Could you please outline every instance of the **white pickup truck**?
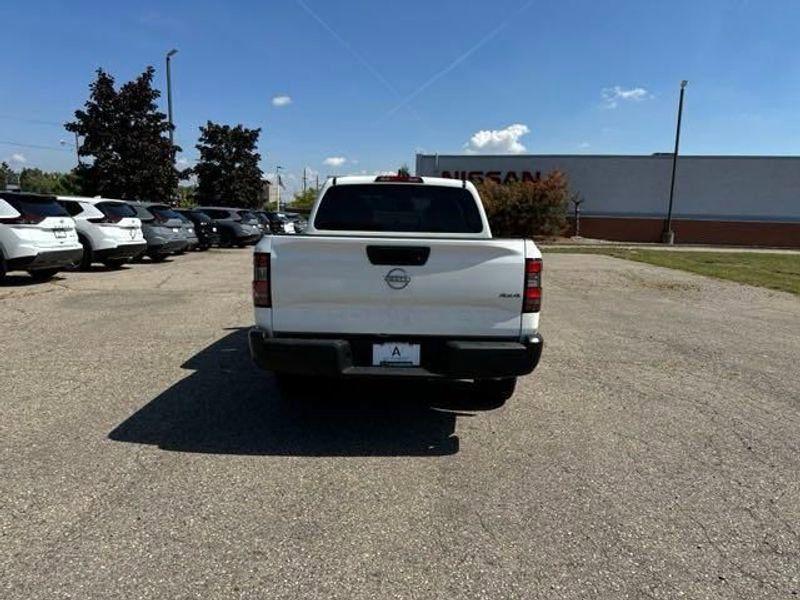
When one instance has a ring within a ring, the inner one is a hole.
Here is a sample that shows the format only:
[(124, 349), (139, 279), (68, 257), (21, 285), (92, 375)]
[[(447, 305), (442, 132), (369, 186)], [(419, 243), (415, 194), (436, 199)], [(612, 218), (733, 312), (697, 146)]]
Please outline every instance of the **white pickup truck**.
[(544, 340), (537, 331), (541, 301), (542, 255), (532, 240), (493, 238), (478, 192), (471, 183), (451, 179), (397, 176), (331, 178), (321, 190), (303, 235), (265, 236), (255, 247), (253, 293), (256, 326), (249, 333), (250, 352), (257, 365), (278, 375), (371, 376), (425, 377), (474, 380), (479, 393), (491, 402), (503, 401), (512, 395), (517, 377), (532, 372), (540, 358)]

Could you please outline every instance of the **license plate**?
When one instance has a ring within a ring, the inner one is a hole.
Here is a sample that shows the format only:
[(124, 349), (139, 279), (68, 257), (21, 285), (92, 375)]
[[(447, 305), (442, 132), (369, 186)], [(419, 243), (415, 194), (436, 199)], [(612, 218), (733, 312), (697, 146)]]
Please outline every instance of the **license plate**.
[(67, 231), (62, 229), (54, 229), (53, 232), (55, 236), (55, 238), (60, 239), (65, 239), (67, 236)]
[(420, 344), (398, 343), (382, 343), (380, 344), (373, 344), (373, 366), (420, 366)]

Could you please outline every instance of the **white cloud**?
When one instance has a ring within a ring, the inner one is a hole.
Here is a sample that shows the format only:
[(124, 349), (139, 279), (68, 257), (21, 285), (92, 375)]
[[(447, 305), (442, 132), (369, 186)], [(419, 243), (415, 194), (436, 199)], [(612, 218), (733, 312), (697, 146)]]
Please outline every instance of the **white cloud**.
[(11, 155), (10, 160), (12, 162), (20, 164), (24, 164), (28, 162), (26, 158), (23, 154), (19, 153), (15, 153)]
[(292, 103), (292, 98), (287, 95), (277, 95), (272, 97), (271, 102), (274, 107), (284, 107)]
[(184, 157), (179, 157), (176, 162), (176, 166), (181, 169), (184, 169), (190, 166), (190, 161)]
[(526, 147), (520, 142), (520, 138), (531, 131), (526, 125), (517, 123), (500, 130), (481, 130), (472, 135), (468, 143), (464, 145), (465, 151), (470, 154), (518, 154), (526, 152)]
[(583, 150), (587, 149), (591, 147), (591, 145), (589, 142), (585, 141), (578, 143), (578, 148), (582, 150)]
[(347, 158), (340, 156), (335, 156), (331, 157), (324, 158), (323, 164), (334, 167), (339, 167), (343, 165), (347, 162)]
[(620, 102), (639, 102), (652, 96), (646, 89), (639, 87), (625, 89), (618, 85), (608, 88), (604, 88), (601, 93), (603, 101), (603, 107), (611, 109), (616, 108)]

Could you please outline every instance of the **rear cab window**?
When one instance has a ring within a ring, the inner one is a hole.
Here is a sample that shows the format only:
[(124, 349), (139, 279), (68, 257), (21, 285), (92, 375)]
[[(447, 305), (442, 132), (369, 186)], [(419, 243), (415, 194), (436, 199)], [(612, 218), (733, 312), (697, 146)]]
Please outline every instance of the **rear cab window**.
[(317, 230), (346, 231), (439, 233), (466, 234), (483, 232), (483, 223), (473, 195), (465, 188), (429, 185), (376, 183), (333, 186), (329, 188), (321, 200), (315, 218), (314, 225)]

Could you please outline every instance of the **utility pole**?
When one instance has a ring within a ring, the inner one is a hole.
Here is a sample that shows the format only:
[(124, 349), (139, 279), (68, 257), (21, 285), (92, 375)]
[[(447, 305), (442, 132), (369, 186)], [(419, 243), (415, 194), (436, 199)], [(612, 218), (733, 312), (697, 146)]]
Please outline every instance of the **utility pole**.
[(672, 216), (677, 164), (681, 127), (683, 105), (685, 89), (688, 83), (688, 80), (682, 80), (680, 86), (679, 104), (678, 109), (675, 144), (673, 156), (672, 170), (667, 218), (662, 236), (662, 242), (669, 245), (673, 244), (675, 236), (672, 230)]
[(318, 192), (320, 187), (319, 184), (319, 175), (317, 172), (316, 177), (316, 191)]
[(174, 145), (174, 127), (172, 101), (171, 80), (171, 59), (179, 50), (172, 48), (166, 55), (166, 66), (167, 88), (168, 117), (169, 127), (169, 136), (170, 144)]
[(303, 170), (303, 194), (305, 194), (307, 186), (307, 184), (306, 167), (304, 165)]

